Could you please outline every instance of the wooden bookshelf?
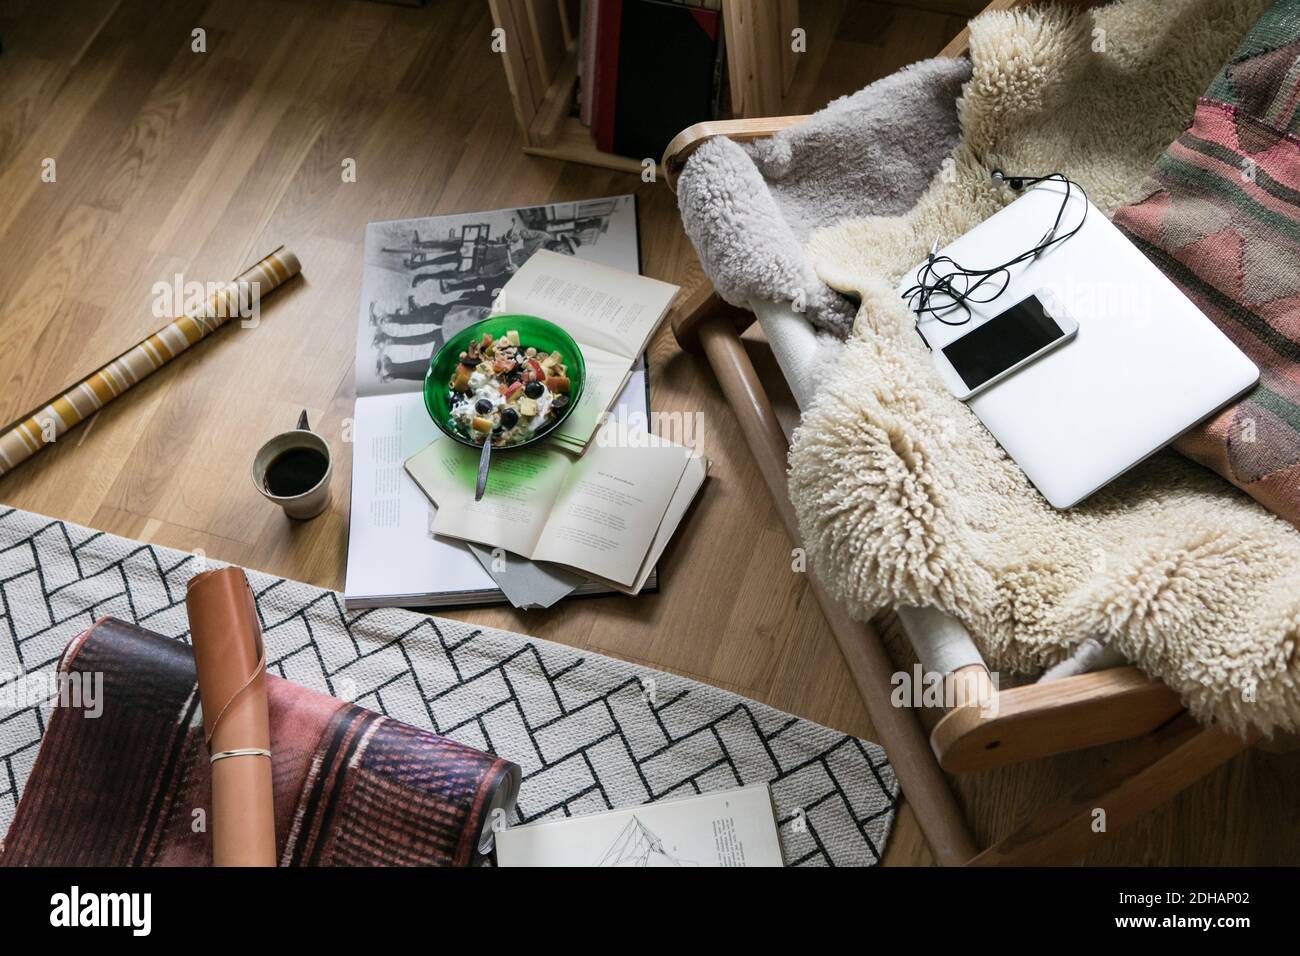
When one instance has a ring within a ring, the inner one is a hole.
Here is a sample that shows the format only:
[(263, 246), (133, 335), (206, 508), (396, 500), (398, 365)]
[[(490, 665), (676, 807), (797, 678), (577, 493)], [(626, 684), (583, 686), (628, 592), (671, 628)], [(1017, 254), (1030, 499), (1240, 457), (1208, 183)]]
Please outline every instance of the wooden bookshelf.
[[(589, 130), (571, 113), (577, 81), (579, 0), (488, 0), (495, 27), (504, 29), (505, 49), (500, 55), (505, 70), (516, 119), (523, 136), (527, 153), (635, 173), (642, 172), (642, 159), (599, 151)], [(726, 44), (727, 77), (733, 113), (735, 117), (753, 117), (779, 114), (793, 81), (798, 57), (792, 46), (792, 33), (799, 21), (799, 0), (722, 0), (723, 40)]]

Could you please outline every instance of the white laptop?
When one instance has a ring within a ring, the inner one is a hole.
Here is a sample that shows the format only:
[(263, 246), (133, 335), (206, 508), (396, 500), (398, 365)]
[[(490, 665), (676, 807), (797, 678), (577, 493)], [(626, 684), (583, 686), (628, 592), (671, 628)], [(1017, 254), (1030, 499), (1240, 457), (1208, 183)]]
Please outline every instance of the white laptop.
[[(1090, 203), (1082, 230), (1036, 259), (1014, 268), (1006, 291), (991, 303), (970, 305), (974, 315), (967, 324), (951, 328), (932, 317), (923, 318), (919, 327), (932, 349), (941, 349), (1038, 290), (1049, 290), (1078, 323), (1077, 335), (969, 399), (971, 409), (1054, 508), (1070, 508), (1254, 386), (1259, 370), (1211, 321)], [(1022, 253), (1040, 240), (1057, 215), (1066, 187), (1063, 182), (1042, 183), (941, 251), (968, 268), (991, 268)], [(1087, 202), (1075, 188), (1062, 221), (1062, 233), (1077, 224)], [(900, 283), (899, 294), (916, 282), (915, 268)]]

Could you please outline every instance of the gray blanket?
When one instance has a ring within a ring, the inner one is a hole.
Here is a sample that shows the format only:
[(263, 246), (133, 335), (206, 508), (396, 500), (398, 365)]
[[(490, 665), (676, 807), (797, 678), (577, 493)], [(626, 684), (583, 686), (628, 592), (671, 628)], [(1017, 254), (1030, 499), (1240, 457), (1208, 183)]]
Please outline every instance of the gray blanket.
[(742, 308), (757, 300), (788, 302), (818, 327), (845, 338), (852, 324), (857, 305), (819, 280), (806, 251), (807, 238), (818, 228), (869, 215), (898, 215), (910, 210), (960, 139), (956, 101), (972, 70), (968, 60), (943, 58), (919, 62), (836, 101), (805, 122), (772, 137), (742, 146), (722, 137), (698, 148), (679, 178), (678, 197), (683, 222), (705, 270), (721, 297)]

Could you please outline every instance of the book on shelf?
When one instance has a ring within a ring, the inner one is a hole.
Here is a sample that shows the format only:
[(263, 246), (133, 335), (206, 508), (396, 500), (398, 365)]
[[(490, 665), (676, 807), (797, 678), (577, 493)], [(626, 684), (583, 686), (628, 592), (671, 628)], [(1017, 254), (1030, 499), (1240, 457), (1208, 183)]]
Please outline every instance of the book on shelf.
[(717, 118), (722, 86), (723, 55), (721, 0), (588, 0), (584, 7), (580, 43), (580, 121), (590, 127), (597, 149), (629, 157), (658, 159), (673, 136), (694, 123)]
[(595, 73), (596, 39), (598, 35), (600, 0), (581, 0), (580, 19), (579, 54), (577, 64), (577, 87), (579, 107), (579, 119), (583, 126), (590, 128), (592, 124), (595, 99)]
[[(640, 272), (635, 197), (626, 195), (573, 202), (371, 223), (366, 231), (355, 371), (356, 402), (353, 417), (351, 495), (345, 599), (348, 608), (393, 606), (444, 607), (504, 603), (507, 599), (500, 582), (509, 576), (515, 602), (526, 600), (529, 581), (554, 600), (559, 593), (589, 594), (612, 593), (610, 587), (510, 556), (502, 564), (489, 551), (431, 533), (434, 508), (402, 468), (405, 461), (441, 434), (423, 406), (422, 383), (431, 356), (449, 336), (489, 314), (502, 287), (536, 251), (546, 249), (633, 274)], [(649, 420), (648, 373), (641, 355), (614, 403), (615, 419), (634, 422)], [(657, 573), (651, 572), (645, 588), (657, 587)]]

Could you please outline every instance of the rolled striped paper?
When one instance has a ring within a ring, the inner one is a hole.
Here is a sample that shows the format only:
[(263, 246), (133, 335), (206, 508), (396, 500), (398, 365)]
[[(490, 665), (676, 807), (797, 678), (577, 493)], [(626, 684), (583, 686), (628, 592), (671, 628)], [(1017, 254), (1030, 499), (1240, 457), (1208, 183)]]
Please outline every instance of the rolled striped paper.
[(211, 294), (202, 308), (188, 311), (35, 411), (0, 433), (0, 477), (5, 474), (143, 379), (238, 315), (246, 303), (256, 302), (300, 271), (300, 263), (293, 253), (281, 247)]

